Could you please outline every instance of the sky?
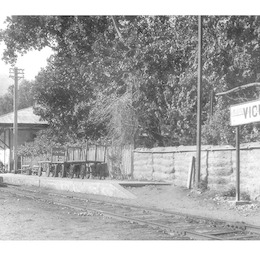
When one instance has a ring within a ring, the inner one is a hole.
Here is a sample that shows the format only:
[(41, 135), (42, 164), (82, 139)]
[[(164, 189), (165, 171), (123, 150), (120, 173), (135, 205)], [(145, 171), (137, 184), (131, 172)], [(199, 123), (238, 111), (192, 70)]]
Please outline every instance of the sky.
[[(49, 48), (45, 48), (41, 51), (31, 51), (26, 54), (23, 56), (19, 56), (16, 66), (21, 69), (24, 69), (24, 78), (27, 80), (34, 80), (35, 76), (37, 75), (41, 68), (45, 67), (47, 64), (47, 59), (52, 53), (51, 49)], [(1, 59), (0, 60), (0, 95), (2, 95), (6, 93), (8, 88), (8, 86), (13, 84), (13, 79), (9, 78), (9, 69), (11, 66), (7, 64)], [(4, 15), (0, 15), (0, 29), (4, 29), (6, 25), (4, 23), (6, 16)], [(3, 51), (5, 47), (4, 43), (0, 43), (0, 55), (2, 59), (2, 57)]]

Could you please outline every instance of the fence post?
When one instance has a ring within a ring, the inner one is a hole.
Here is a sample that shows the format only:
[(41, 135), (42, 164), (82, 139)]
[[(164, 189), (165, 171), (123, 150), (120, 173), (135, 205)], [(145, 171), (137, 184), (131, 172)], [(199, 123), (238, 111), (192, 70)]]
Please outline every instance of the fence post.
[(187, 188), (190, 189), (191, 189), (192, 180), (192, 176), (194, 176), (195, 164), (195, 158), (196, 157), (192, 156), (192, 160), (191, 161), (188, 175)]
[[(127, 148), (127, 150), (130, 152), (126, 154), (130, 154), (130, 160), (130, 164), (128, 164), (129, 162), (127, 162), (127, 164), (130, 165), (130, 175), (132, 180), (134, 177), (134, 145), (132, 142), (129, 146), (128, 144), (128, 148), (125, 145), (123, 149), (124, 151)], [(125, 164), (126, 164), (126, 161), (127, 160), (123, 160)], [(126, 159), (126, 157), (124, 158)]]
[(134, 170), (134, 146), (132, 143), (130, 147), (131, 151), (131, 177), (133, 180), (134, 176), (133, 174)]

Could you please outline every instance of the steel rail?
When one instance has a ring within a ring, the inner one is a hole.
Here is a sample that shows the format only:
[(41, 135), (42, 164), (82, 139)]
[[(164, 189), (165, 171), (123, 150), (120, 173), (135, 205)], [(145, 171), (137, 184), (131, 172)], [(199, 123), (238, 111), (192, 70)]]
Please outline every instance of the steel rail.
[[(164, 214), (170, 216), (174, 215), (187, 218), (200, 220), (217, 223), (225, 225), (234, 229), (245, 229), (245, 223), (235, 222), (226, 221), (221, 219), (215, 218), (205, 217), (193, 214), (187, 213), (183, 213), (175, 211), (168, 210), (156, 208), (151, 208), (144, 206), (140, 206), (136, 205), (126, 204), (118, 202), (112, 202), (106, 201), (99, 199), (89, 199), (80, 198), (77, 196), (69, 195), (65, 195), (53, 192), (49, 193), (48, 194), (48, 195), (53, 196), (58, 196), (66, 198), (71, 198), (82, 201), (86, 201), (96, 203), (100, 203), (110, 205), (115, 205), (120, 206), (124, 208), (134, 209), (145, 210), (159, 214)], [(36, 193), (39, 191), (29, 190), (31, 189), (18, 188), (16, 185), (15, 189), (18, 189), (22, 191), (34, 192)]]
[[(86, 210), (92, 211), (104, 216), (139, 224), (161, 229), (171, 235), (186, 237), (193, 239), (206, 240), (228, 240), (233, 239), (235, 240), (258, 237), (260, 239), (259, 235), (260, 227), (251, 225), (246, 225), (245, 223), (227, 222), (204, 217), (202, 218), (197, 218), (192, 215), (181, 213), (174, 214), (174, 212), (154, 209), (149, 208), (118, 203), (105, 202), (101, 200), (93, 200), (77, 198), (72, 196), (67, 196), (55, 193), (46, 194), (38, 192), (41, 197), (29, 195), (23, 193), (38, 193), (35, 191), (27, 189), (22, 189), (15, 187), (13, 192), (9, 190), (0, 190), (18, 196), (50, 203), (60, 206), (70, 208), (81, 211)], [(136, 210), (144, 212), (145, 211), (158, 214), (155, 220), (163, 222), (163, 219), (158, 218), (163, 215), (168, 217), (172, 216), (176, 216), (184, 218), (183, 222), (172, 222), (168, 225), (163, 224), (140, 218), (142, 215), (135, 217), (128, 216), (125, 214), (118, 214), (110, 211), (116, 207), (114, 206), (121, 207), (129, 212), (126, 213), (134, 213), (128, 210)], [(71, 204), (58, 202), (50, 199), (43, 198), (44, 194), (48, 197), (50, 195), (58, 197), (64, 197), (70, 199), (85, 201), (87, 203), (98, 204), (99, 208), (91, 207), (86, 205), (84, 206), (76, 206)], [(211, 221), (216, 226), (214, 230), (209, 230), (203, 233), (196, 231), (196, 228), (200, 227), (205, 229), (209, 225)], [(223, 234), (232, 235), (238, 232), (249, 233), (236, 236), (223, 238), (219, 236)], [(191, 225), (187, 228), (185, 220), (196, 220), (196, 223), (187, 223)], [(109, 211), (101, 209), (108, 206), (109, 206)], [(202, 224), (197, 221), (202, 221), (201, 220), (209, 222)], [(181, 227), (174, 227), (174, 224), (181, 224)], [(216, 222), (219, 226), (217, 227)], [(254, 232), (255, 230), (259, 232)]]

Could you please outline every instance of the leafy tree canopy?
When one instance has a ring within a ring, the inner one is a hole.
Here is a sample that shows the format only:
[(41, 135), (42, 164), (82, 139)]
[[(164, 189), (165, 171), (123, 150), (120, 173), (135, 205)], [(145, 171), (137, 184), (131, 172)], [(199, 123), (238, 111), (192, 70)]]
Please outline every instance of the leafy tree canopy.
[[(116, 17), (98, 16), (14, 16), (7, 19), (7, 29), (1, 32), (1, 38), (7, 45), (3, 58), (7, 62), (15, 62), (17, 53), (25, 53), (31, 49), (40, 49), (48, 45), (56, 51), (50, 59), (47, 67), (39, 73), (35, 83), (35, 95), (38, 105), (37, 113), (50, 122), (54, 129), (74, 138), (97, 138), (112, 133), (121, 132), (129, 141), (129, 132), (132, 137), (147, 136), (150, 145), (178, 145), (195, 144), (196, 139), (197, 65), (197, 39), (198, 24), (196, 16), (120, 16)], [(228, 123), (228, 106), (241, 100), (246, 100), (258, 97), (258, 91), (253, 89), (214, 100), (214, 117), (209, 116), (210, 102), (210, 92), (222, 92), (244, 84), (257, 81), (260, 71), (260, 18), (256, 16), (204, 16), (203, 21), (203, 81), (202, 114), (204, 143), (233, 143), (234, 135)], [(254, 141), (258, 138), (258, 126), (245, 127), (245, 141), (254, 133)], [(115, 120), (120, 113), (122, 121)]]
[[(21, 109), (29, 107), (33, 105), (34, 101), (34, 85), (32, 81), (23, 80), (19, 85), (18, 92), (18, 109)], [(9, 88), (7, 93), (2, 96), (0, 96), (0, 115), (2, 115), (13, 111), (13, 95), (14, 85), (11, 85)]]

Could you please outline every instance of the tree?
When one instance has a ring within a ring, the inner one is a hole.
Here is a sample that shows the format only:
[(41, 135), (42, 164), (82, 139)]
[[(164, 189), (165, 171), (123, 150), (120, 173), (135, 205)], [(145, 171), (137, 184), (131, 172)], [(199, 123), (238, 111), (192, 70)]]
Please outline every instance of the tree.
[(18, 92), (18, 109), (21, 109), (33, 106), (34, 100), (34, 92), (35, 90), (34, 81), (23, 80), (19, 85)]
[(9, 93), (7, 93), (2, 96), (0, 96), (0, 115), (2, 115), (13, 111), (13, 98), (10, 92), (10, 87), (8, 92)]
[[(116, 37), (112, 42), (102, 38), (95, 46), (95, 60), (91, 65), (92, 77), (90, 81), (100, 82), (101, 78), (107, 90), (102, 90), (102, 83), (99, 91), (106, 91), (106, 95), (115, 95), (124, 97), (124, 93), (130, 88), (132, 93), (132, 101), (135, 112), (138, 118), (140, 132), (146, 134), (151, 141), (152, 145), (183, 144), (190, 142), (194, 142), (194, 131), (189, 124), (195, 124), (194, 118), (194, 114), (196, 110), (196, 84), (196, 79), (194, 73), (195, 66), (188, 71), (189, 65), (195, 63), (196, 31), (193, 30), (194, 16), (189, 19), (181, 17), (137, 17), (130, 22), (125, 21), (124, 17), (117, 17), (117, 21), (120, 25), (120, 36)], [(177, 35), (175, 31), (176, 27), (184, 32)], [(184, 19), (187, 25), (183, 27)], [(136, 83), (132, 84), (134, 78)], [(182, 120), (185, 116), (186, 122)], [(189, 96), (189, 100), (185, 99)]]
[[(46, 70), (42, 71), (37, 79), (37, 101), (39, 105), (38, 112), (42, 117), (48, 120), (59, 133), (62, 125), (64, 134), (77, 138), (81, 136), (97, 138), (111, 132), (111, 129), (123, 129), (126, 116), (120, 116), (121, 121), (114, 120), (111, 103), (116, 107), (122, 107), (118, 111), (122, 115), (126, 112), (133, 116), (132, 126), (138, 121), (138, 132), (148, 137), (150, 145), (178, 145), (195, 144), (196, 136), (196, 118), (197, 52), (197, 16), (120, 16), (116, 17), (96, 16), (76, 17), (39, 16), (17, 17), (8, 18), (8, 28), (0, 34), (7, 47), (3, 58), (10, 63), (16, 59), (16, 52), (24, 53), (32, 48), (40, 49), (46, 46), (53, 47), (55, 53)], [(219, 92), (228, 90), (236, 86), (256, 81), (259, 73), (259, 16), (204, 16), (203, 21), (203, 74), (202, 121), (205, 125), (204, 132), (204, 143), (215, 143), (232, 142), (232, 130), (228, 124), (228, 106), (243, 95), (252, 98), (256, 95), (256, 91), (232, 96), (215, 101), (215, 115), (212, 119), (208, 113), (210, 105), (209, 91)], [(95, 112), (101, 107), (110, 112), (100, 120)], [(223, 126), (220, 135), (213, 130), (217, 126)], [(249, 126), (246, 131), (246, 138), (250, 139), (251, 132)], [(125, 126), (125, 133), (121, 136), (128, 136), (128, 130)], [(127, 103), (121, 103), (127, 98)], [(253, 140), (257, 139), (256, 133)]]
[(43, 48), (47, 46), (51, 48), (58, 53), (67, 53), (68, 58), (76, 54), (79, 56), (83, 55), (90, 50), (92, 45), (95, 41), (97, 35), (105, 32), (107, 25), (107, 18), (104, 16), (13, 16), (6, 19), (7, 27), (5, 30), (1, 30), (0, 36), (0, 40), (5, 42), (6, 46), (3, 56), (4, 60), (9, 63), (14, 63), (17, 58), (17, 53), (24, 54), (33, 49), (41, 50)]
[[(29, 107), (33, 105), (34, 99), (34, 85), (33, 81), (31, 81), (23, 80), (20, 84), (18, 88), (18, 109), (21, 109)], [(8, 113), (13, 111), (13, 95), (14, 85), (12, 85), (8, 88), (8, 92), (4, 95), (0, 97), (0, 115)]]
[(49, 121), (54, 130), (63, 137), (68, 136), (73, 139), (84, 136), (89, 133), (88, 137), (95, 136), (95, 131), (98, 127), (87, 121), (91, 97), (91, 91), (86, 85), (82, 77), (81, 66), (81, 62), (88, 62), (92, 45), (98, 35), (103, 34), (106, 27), (107, 18), (100, 16), (17, 16), (12, 16), (7, 19), (8, 26), (6, 30), (1, 32), (1, 39), (5, 42), (7, 47), (3, 57), (6, 62), (14, 63), (17, 57), (17, 53), (25, 53), (32, 49), (41, 49), (47, 46), (51, 47), (56, 52), (49, 61), (48, 67), (40, 73), (36, 80), (36, 90), (35, 94), (38, 105), (36, 111), (43, 118)]
[(79, 61), (75, 59), (71, 59), (69, 63), (62, 57), (55, 55), (48, 60), (48, 66), (39, 73), (35, 81), (35, 98), (37, 101), (35, 112), (45, 120), (47, 120), (55, 132), (62, 138), (68, 138), (72, 139), (83, 138), (92, 138), (96, 139), (98, 137), (98, 133), (92, 123), (88, 119), (92, 97), (92, 91), (86, 83), (82, 73)]
[[(215, 33), (210, 31), (211, 41), (206, 44), (207, 48), (212, 50), (207, 52), (212, 54), (207, 56), (204, 66), (206, 67), (211, 80), (215, 84), (211, 87), (217, 92), (221, 92), (249, 83), (255, 82), (259, 80), (259, 59), (260, 51), (259, 47), (260, 37), (259, 30), (260, 20), (258, 16), (229, 16), (227, 17), (218, 17), (218, 19), (210, 17), (206, 20), (206, 29), (215, 28)], [(205, 133), (204, 138), (204, 143), (211, 143), (213, 139), (213, 144), (223, 144), (224, 139), (226, 143), (234, 144), (235, 135), (233, 130), (229, 123), (229, 110), (227, 109), (230, 105), (255, 99), (259, 97), (259, 91), (255, 88), (253, 88), (231, 94), (218, 99), (215, 106), (215, 115), (212, 117), (209, 115), (204, 127), (203, 132)], [(259, 127), (256, 123), (242, 127), (241, 139), (246, 142), (259, 140)], [(219, 128), (219, 132), (215, 131)]]

